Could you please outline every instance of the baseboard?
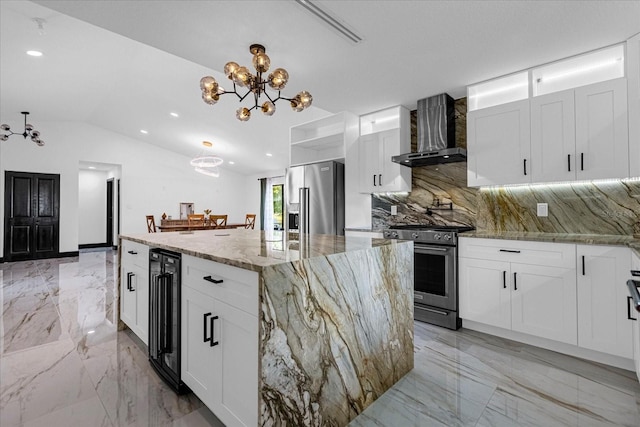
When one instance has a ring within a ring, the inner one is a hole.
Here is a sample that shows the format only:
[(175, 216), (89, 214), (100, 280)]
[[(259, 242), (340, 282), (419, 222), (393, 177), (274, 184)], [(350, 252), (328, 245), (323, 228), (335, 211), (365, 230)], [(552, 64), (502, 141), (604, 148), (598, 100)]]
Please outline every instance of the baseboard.
[(74, 257), (79, 256), (79, 251), (71, 251), (67, 252), (60, 252), (57, 257), (63, 258), (64, 257)]
[(634, 360), (583, 348), (576, 346), (526, 334), (463, 319), (462, 323), (462, 327), (468, 329), (500, 337), (564, 354), (583, 359), (631, 371), (635, 371)]
[(105, 248), (109, 247), (111, 246), (106, 243), (106, 242), (104, 243), (84, 244), (82, 244), (78, 245), (78, 248), (81, 249), (100, 248), (106, 247)]

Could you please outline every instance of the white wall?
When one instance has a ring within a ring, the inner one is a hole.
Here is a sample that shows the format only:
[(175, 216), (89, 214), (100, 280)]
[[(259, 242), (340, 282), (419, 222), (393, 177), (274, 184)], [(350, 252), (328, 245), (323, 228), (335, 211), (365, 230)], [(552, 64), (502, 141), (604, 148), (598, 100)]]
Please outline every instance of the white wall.
[[(4, 174), (5, 170), (60, 174), (60, 252), (77, 251), (79, 242), (79, 198), (78, 165), (80, 161), (91, 161), (121, 165), (121, 233), (146, 233), (145, 215), (154, 214), (159, 225), (161, 213), (179, 218), (179, 202), (194, 202), (196, 213), (208, 208), (217, 213), (229, 214), (229, 222), (242, 222), (253, 193), (245, 193), (245, 176), (222, 168), (220, 178), (213, 178), (195, 172), (189, 164), (189, 158), (119, 134), (79, 122), (38, 122), (37, 126), (46, 142), (45, 147), (39, 147), (30, 141), (15, 137), (0, 143), (0, 188), (4, 189)], [(4, 218), (4, 197), (0, 197), (0, 215)], [(0, 235), (4, 235), (4, 223), (0, 220)], [(0, 246), (0, 257), (4, 248)], [(259, 196), (255, 203), (259, 206)]]
[(106, 234), (106, 216), (107, 172), (103, 171), (79, 170), (78, 187), (78, 225), (79, 227), (78, 244), (92, 244), (105, 243), (107, 239)]

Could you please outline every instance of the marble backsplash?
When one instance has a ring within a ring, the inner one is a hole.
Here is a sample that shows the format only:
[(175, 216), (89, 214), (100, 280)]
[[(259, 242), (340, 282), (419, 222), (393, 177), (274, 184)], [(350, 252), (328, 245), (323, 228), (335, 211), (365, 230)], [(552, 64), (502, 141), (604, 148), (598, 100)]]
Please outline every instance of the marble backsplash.
[[(372, 194), (372, 228), (380, 229), (399, 224), (469, 225), (480, 231), (493, 232), (533, 232), (624, 235), (640, 234), (640, 179), (603, 181), (594, 183), (586, 182), (559, 184), (540, 184), (477, 189), (467, 187), (466, 162), (412, 168), (412, 191), (408, 193)], [(456, 146), (466, 147), (466, 99), (455, 100)], [(536, 213), (537, 203), (548, 203), (549, 217), (538, 217)], [(415, 111), (411, 114), (412, 132), (412, 151), (416, 150)], [(391, 208), (394, 204), (397, 208), (397, 215), (391, 215)]]

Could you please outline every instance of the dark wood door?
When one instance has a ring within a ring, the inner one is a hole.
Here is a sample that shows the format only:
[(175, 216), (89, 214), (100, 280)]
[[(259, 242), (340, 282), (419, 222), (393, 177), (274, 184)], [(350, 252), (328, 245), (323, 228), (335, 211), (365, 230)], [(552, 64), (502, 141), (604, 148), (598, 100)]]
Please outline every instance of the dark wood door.
[(106, 213), (107, 221), (106, 225), (107, 233), (106, 240), (107, 246), (113, 246), (113, 231), (114, 214), (113, 216), (114, 208), (114, 179), (112, 178), (107, 180), (107, 194), (106, 207), (107, 211)]
[(59, 255), (59, 195), (60, 177), (56, 174), (46, 174), (6, 171), (5, 176), (5, 190), (4, 255), (6, 261), (14, 261), (55, 257)]

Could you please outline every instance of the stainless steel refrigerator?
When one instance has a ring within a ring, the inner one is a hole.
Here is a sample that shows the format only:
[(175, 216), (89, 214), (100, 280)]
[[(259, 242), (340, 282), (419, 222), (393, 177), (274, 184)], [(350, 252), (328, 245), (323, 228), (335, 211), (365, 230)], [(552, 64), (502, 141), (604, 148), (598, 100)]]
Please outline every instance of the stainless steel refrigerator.
[[(285, 184), (286, 206), (287, 214), (299, 214), (300, 219), (299, 230), (290, 220), (285, 228), (294, 232), (305, 231), (305, 218), (308, 225), (308, 233), (313, 234), (321, 234), (344, 235), (345, 208), (344, 185), (344, 164), (333, 161), (291, 167), (287, 171)], [(285, 218), (289, 219), (295, 215), (286, 215)], [(301, 192), (300, 188), (307, 189)], [(299, 199), (302, 193), (303, 200)]]

